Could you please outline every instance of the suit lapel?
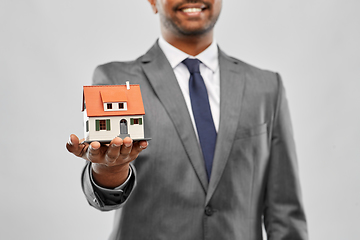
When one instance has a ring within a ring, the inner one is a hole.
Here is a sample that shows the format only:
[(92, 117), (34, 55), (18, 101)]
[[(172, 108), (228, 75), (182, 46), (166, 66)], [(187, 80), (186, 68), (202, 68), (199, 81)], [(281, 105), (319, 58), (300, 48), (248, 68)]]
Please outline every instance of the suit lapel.
[(239, 62), (232, 59), (219, 50), (220, 78), (220, 124), (217, 139), (216, 147), (213, 164), (212, 172), (206, 199), (206, 204), (209, 202), (219, 182), (226, 164), (228, 160), (231, 148), (232, 147), (238, 122), (243, 94), (245, 87), (245, 78), (244, 71), (242, 71), (242, 67)]
[(157, 43), (141, 58), (143, 69), (159, 99), (163, 105), (173, 122), (178, 134), (181, 139), (186, 152), (196, 172), (205, 192), (207, 191), (208, 186), (208, 182), (202, 156), (196, 137), (184, 98), (171, 66), (166, 57), (160, 48)]

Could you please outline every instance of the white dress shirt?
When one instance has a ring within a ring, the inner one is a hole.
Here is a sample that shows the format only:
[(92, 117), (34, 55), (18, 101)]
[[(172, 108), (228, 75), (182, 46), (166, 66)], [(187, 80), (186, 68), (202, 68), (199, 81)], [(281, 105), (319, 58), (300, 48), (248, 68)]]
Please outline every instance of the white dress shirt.
[(183, 94), (194, 128), (196, 131), (196, 126), (192, 111), (192, 109), (189, 91), (189, 84), (190, 74), (187, 67), (181, 62), (187, 58), (195, 58), (201, 61), (200, 66), (200, 71), (201, 75), (204, 80), (207, 90), (209, 97), (209, 101), (213, 119), (216, 131), (218, 131), (219, 126), (220, 112), (220, 78), (218, 54), (218, 48), (216, 43), (214, 40), (209, 47), (202, 52), (196, 56), (192, 56), (174, 47), (164, 40), (164, 38), (160, 37), (158, 42), (160, 47), (164, 53), (173, 69), (179, 85)]

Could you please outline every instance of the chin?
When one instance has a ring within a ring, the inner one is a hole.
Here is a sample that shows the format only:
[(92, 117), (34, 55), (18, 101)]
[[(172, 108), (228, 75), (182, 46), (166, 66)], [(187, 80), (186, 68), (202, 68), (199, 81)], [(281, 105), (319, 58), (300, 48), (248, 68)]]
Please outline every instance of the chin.
[(196, 36), (205, 34), (209, 32), (213, 29), (213, 25), (207, 27), (206, 28), (202, 27), (201, 28), (197, 27), (193, 27), (183, 28), (178, 29), (178, 32), (183, 35), (188, 36)]

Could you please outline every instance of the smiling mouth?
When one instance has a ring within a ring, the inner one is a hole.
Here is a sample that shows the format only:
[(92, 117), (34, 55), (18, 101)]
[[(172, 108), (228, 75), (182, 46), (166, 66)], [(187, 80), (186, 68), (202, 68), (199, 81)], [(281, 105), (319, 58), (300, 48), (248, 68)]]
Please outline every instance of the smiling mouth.
[(195, 13), (200, 12), (203, 10), (200, 8), (185, 8), (180, 10), (183, 12), (186, 13)]
[(197, 2), (193, 3), (181, 3), (173, 8), (184, 13), (193, 14), (201, 13), (202, 12), (210, 7), (209, 4), (208, 4), (204, 2)]

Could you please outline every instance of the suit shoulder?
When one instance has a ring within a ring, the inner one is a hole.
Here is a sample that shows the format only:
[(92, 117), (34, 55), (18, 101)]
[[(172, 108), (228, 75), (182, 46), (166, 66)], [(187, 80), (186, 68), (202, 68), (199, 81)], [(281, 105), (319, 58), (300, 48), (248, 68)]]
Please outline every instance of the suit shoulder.
[(262, 77), (262, 76), (266, 77), (269, 81), (274, 80), (278, 79), (277, 78), (278, 73), (277, 72), (261, 68), (258, 67), (243, 61), (237, 58), (233, 57), (228, 57), (231, 59), (237, 64), (243, 67), (248, 75), (249, 74), (250, 74), (257, 77)]
[(260, 87), (265, 90), (270, 91), (277, 91), (277, 90), (281, 84), (282, 86), (281, 78), (279, 74), (277, 72), (265, 69), (260, 68), (248, 63), (241, 60), (233, 57), (228, 57), (240, 68), (240, 72), (244, 73), (247, 80), (247, 84), (248, 84), (257, 88)]
[(139, 65), (137, 60), (133, 60), (131, 61), (114, 61), (101, 64), (96, 67), (96, 70), (101, 71), (109, 72), (113, 72), (116, 71), (116, 72), (120, 71), (127, 72), (131, 71), (131, 69)]
[(127, 78), (128, 79), (131, 79), (139, 73), (141, 68), (139, 63), (139, 59), (135, 59), (137, 60), (129, 61), (114, 61), (102, 64), (97, 66), (95, 69), (93, 76), (93, 85), (116, 84), (122, 84), (118, 81), (124, 79), (125, 82)]

